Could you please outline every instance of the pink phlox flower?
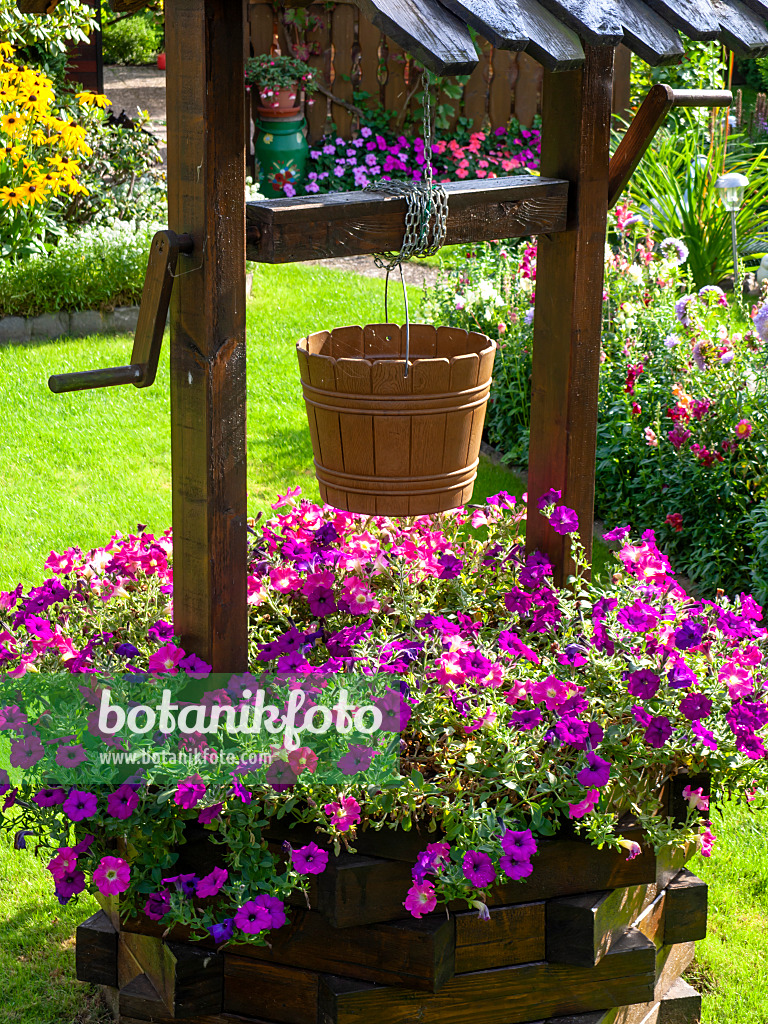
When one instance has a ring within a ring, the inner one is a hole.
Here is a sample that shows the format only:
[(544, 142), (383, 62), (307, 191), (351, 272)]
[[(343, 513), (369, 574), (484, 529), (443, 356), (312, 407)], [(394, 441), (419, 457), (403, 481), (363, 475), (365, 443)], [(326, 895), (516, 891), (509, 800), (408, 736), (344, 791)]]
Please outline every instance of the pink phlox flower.
[(102, 895), (115, 895), (126, 891), (130, 883), (130, 868), (126, 861), (121, 858), (109, 856), (104, 856), (93, 873), (93, 881)]

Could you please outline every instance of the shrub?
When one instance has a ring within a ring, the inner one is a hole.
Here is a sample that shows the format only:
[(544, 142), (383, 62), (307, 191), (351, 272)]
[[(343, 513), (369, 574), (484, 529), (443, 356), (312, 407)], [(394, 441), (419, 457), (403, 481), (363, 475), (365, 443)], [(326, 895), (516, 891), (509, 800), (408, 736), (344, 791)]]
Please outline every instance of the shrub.
[(16, 0), (0, 0), (0, 40), (8, 43), (19, 51), (21, 61), (33, 64), (54, 80), (58, 90), (64, 83), (68, 62), (68, 48), (72, 43), (86, 42), (92, 32), (99, 27), (92, 8), (80, 0), (59, 0), (54, 9), (45, 15), (20, 13)]
[[(583, 551), (573, 538), (578, 571), (573, 588), (555, 589), (547, 557), (523, 552), (520, 527), (527, 511), (502, 493), (474, 510), (403, 520), (355, 515), (281, 497), (277, 513), (251, 534), (248, 575), (251, 675), (210, 677), (206, 663), (177, 647), (169, 621), (171, 537), (145, 533), (116, 537), (101, 551), (52, 553), (46, 565), (55, 575), (38, 589), (0, 594), (0, 728), (10, 739), (13, 777), (0, 773), (7, 827), (52, 855), (48, 867), (62, 904), (85, 890), (122, 895), (121, 908), (226, 940), (266, 943), (266, 932), (285, 923), (285, 898), (326, 867), (328, 849), (350, 844), (361, 829), (420, 829), (425, 841), (403, 904), (416, 917), (451, 899), (463, 899), (483, 913), (489, 888), (496, 878), (526, 879), (539, 841), (567, 824), (595, 844), (640, 853), (639, 844), (623, 838), (616, 819), (630, 807), (651, 845), (679, 844), (697, 836), (707, 856), (714, 840), (702, 788), (688, 788), (685, 820), (666, 817), (660, 797), (661, 785), (679, 771), (710, 774), (713, 801), (732, 794), (765, 795), (764, 630), (757, 625), (761, 610), (749, 596), (714, 603), (691, 600), (678, 585), (651, 539), (622, 545), (614, 577), (603, 586), (586, 581)], [(376, 734), (338, 759), (347, 718), (337, 685), (346, 683), (381, 713)], [(179, 846), (203, 824), (217, 852), (218, 867), (203, 878), (174, 869)], [(313, 825), (320, 845), (270, 850), (263, 832), (275, 817)], [(269, 697), (270, 727), (242, 732), (206, 721), (212, 710), (230, 708), (241, 723)], [(574, 535), (577, 517), (551, 491), (541, 505), (557, 533)], [(170, 710), (191, 699), (195, 732), (182, 735), (171, 721), (156, 716), (162, 686)], [(325, 729), (310, 733), (303, 714), (293, 717), (299, 733), (287, 736), (286, 719), (304, 704), (327, 709)], [(142, 735), (100, 715), (107, 700), (141, 719)], [(101, 753), (130, 752), (135, 771)], [(272, 743), (269, 767), (253, 757)]]
[[(738, 307), (715, 286), (681, 295), (681, 287), (691, 288), (685, 264), (686, 246), (671, 238), (654, 247), (653, 239), (631, 237), (629, 209), (623, 206), (617, 216), (621, 244), (607, 255), (597, 449), (596, 512), (610, 527), (629, 522), (635, 530), (653, 529), (676, 568), (693, 578), (704, 594), (713, 595), (719, 587), (732, 594), (754, 586), (760, 600), (768, 598), (763, 570), (752, 567), (766, 549), (765, 516), (755, 510), (768, 496), (768, 387), (765, 374), (766, 345)], [(500, 345), (486, 424), (489, 438), (513, 463), (526, 464), (529, 421), (533, 283), (535, 279), (535, 248), (498, 245), (465, 249), (468, 257), (458, 268), (444, 271), (421, 310), (426, 319), (482, 331), (498, 339)], [(768, 313), (756, 312), (761, 331)]]
[(136, 304), (140, 301), (152, 235), (156, 229), (134, 222), (118, 222), (112, 225), (82, 229), (77, 235), (64, 237), (58, 245), (45, 255), (34, 255), (14, 263), (0, 261), (0, 315), (32, 316), (62, 310), (113, 309), (117, 305)]
[(132, 65), (137, 66), (154, 64), (163, 44), (163, 33), (162, 24), (153, 13), (140, 11), (129, 16), (116, 17), (108, 6), (104, 3), (103, 10), (102, 50), (104, 64), (109, 65)]

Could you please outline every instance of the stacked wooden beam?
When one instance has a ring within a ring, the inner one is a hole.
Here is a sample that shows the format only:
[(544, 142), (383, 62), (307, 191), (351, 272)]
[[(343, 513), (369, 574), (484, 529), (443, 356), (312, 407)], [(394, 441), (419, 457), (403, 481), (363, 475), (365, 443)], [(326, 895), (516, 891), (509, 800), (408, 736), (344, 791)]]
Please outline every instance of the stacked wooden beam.
[(104, 986), (121, 1024), (186, 1020), (196, 1024), (438, 1024), (693, 1024), (700, 1019), (700, 996), (680, 977), (693, 958), (694, 942), (705, 935), (707, 887), (683, 866), (695, 847), (668, 848), (655, 855), (648, 847), (630, 861), (622, 851), (599, 850), (574, 838), (542, 841), (530, 879), (498, 886), (491, 891), (488, 922), (461, 907), (415, 920), (405, 916), (402, 902), (410, 882), (414, 851), (424, 847), (424, 837), (378, 835), (360, 843), (366, 852), (332, 858), (327, 871), (314, 879), (309, 908), (295, 906), (287, 925), (270, 935), (271, 948), (231, 943), (218, 952), (212, 944), (193, 942), (179, 930), (164, 939), (161, 926), (141, 918), (121, 922), (116, 898), (103, 901), (103, 910), (79, 927), (77, 937), (77, 977)]

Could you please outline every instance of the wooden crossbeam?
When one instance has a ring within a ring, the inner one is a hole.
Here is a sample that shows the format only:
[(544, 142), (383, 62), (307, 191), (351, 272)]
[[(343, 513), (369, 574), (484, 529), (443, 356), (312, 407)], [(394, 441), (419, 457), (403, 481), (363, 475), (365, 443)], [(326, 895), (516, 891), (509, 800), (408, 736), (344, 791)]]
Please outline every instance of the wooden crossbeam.
[(652, 87), (633, 119), (610, 161), (609, 172), (609, 208), (614, 206), (630, 179), (659, 128), (672, 108), (676, 106), (693, 107), (728, 107), (733, 101), (732, 92), (724, 90), (675, 90), (665, 84), (658, 84)]
[[(405, 227), (406, 200), (401, 197), (359, 191), (297, 198), (257, 201), (246, 204), (246, 251), (248, 260), (270, 263), (285, 263), (398, 250), (402, 244)], [(446, 183), (449, 208), (446, 244), (457, 244), (565, 231), (569, 186), (567, 181), (526, 176)]]

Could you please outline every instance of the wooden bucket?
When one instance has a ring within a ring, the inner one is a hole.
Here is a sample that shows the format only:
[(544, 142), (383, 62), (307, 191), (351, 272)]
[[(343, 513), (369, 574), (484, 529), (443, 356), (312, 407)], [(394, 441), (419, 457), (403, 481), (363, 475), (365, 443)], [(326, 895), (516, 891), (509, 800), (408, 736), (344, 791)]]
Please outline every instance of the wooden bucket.
[(497, 345), (486, 336), (456, 328), (411, 324), (409, 374), (405, 376), (405, 328), (388, 323), (321, 331), (298, 341), (297, 352), (321, 497), (329, 505), (356, 513), (403, 516), (436, 513), (461, 506), (471, 499), (478, 464), (480, 444)]

